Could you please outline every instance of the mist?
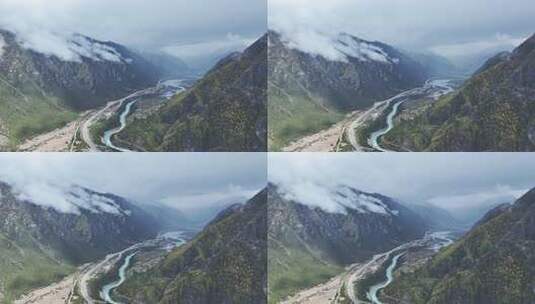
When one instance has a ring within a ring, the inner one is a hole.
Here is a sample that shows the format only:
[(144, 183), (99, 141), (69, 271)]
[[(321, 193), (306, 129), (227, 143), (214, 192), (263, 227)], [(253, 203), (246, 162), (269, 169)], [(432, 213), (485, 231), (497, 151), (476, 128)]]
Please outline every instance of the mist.
[[(175, 208), (192, 216), (198, 213), (225, 207), (230, 201), (234, 203), (243, 203), (266, 185), (266, 164), (265, 155), (261, 153), (185, 153), (93, 154), (36, 153), (26, 154), (0, 154), (0, 180), (13, 186), (19, 197), (39, 205), (67, 213), (77, 213), (79, 208), (90, 209), (92, 203), (98, 203), (99, 196), (79, 199), (73, 205), (73, 197), (69, 194), (79, 186), (104, 193), (110, 193), (122, 196), (138, 204), (161, 204)], [(115, 210), (105, 210), (111, 213)]]
[(535, 32), (535, 7), (531, 0), (518, 0), (513, 3), (505, 0), (481, 0), (467, 1), (455, 0), (437, 1), (415, 0), (400, 1), (388, 0), (344, 0), (322, 1), (300, 0), (269, 0), (269, 28), (280, 32), (290, 45), (300, 50), (331, 58), (333, 53), (333, 43), (339, 33), (348, 33), (367, 40), (384, 42), (409, 51), (423, 53), (432, 53), (443, 56), (457, 63), (463, 62), (466, 57), (509, 50), (517, 46)]
[(293, 198), (302, 203), (321, 208), (330, 212), (340, 212), (340, 207), (330, 194), (339, 186), (346, 185), (365, 192), (378, 193), (391, 197), (406, 205), (415, 205), (430, 204), (446, 210), (459, 218), (473, 219), (474, 214), (479, 215), (498, 204), (512, 203), (535, 185), (535, 163), (530, 153), (423, 153), (379, 154), (337, 154), (301, 153), (297, 155), (290, 153), (280, 153), (269, 156), (269, 181), (282, 187)]

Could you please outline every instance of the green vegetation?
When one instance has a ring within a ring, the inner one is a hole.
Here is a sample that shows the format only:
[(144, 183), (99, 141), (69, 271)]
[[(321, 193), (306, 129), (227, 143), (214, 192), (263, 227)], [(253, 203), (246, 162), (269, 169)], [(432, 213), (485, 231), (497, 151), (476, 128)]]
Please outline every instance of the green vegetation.
[(269, 303), (275, 303), (303, 289), (317, 285), (325, 282), (344, 271), (343, 266), (324, 261), (307, 252), (296, 248), (278, 247), (276, 241), (269, 241), (268, 268), (269, 278), (268, 276)]
[(266, 106), (267, 58), (267, 40), (265, 36), (255, 43), (238, 58), (228, 58), (223, 60), (192, 88), (186, 92), (175, 97), (155, 112), (143, 118), (132, 119), (124, 130), (117, 136), (120, 140), (149, 151), (266, 151), (265, 133), (267, 112)]
[(402, 146), (414, 151), (530, 151), (535, 149), (534, 133), (535, 119), (535, 78), (533, 74), (533, 64), (535, 60), (534, 36), (519, 48), (506, 61), (502, 58), (489, 64), (465, 83), (463, 87), (455, 93), (445, 96), (414, 118), (404, 121), (398, 125), (385, 137), (386, 141), (397, 146)]
[(271, 86), (268, 86), (268, 99), (269, 97), (268, 107), (269, 145), (269, 151), (277, 151), (281, 149), (292, 141), (308, 135), (313, 134), (327, 128), (336, 123), (344, 118), (344, 114), (320, 106), (305, 94), (301, 95), (296, 94), (291, 96), (286, 93)]
[[(388, 267), (391, 265), (394, 258), (397, 253), (392, 253), (386, 261), (374, 272), (369, 274), (363, 279), (359, 281), (356, 285), (356, 291), (359, 299), (367, 299), (367, 293), (371, 287), (375, 285), (383, 282), (387, 279), (385, 274)], [(399, 263), (396, 267), (400, 267)]]
[(77, 114), (63, 106), (58, 98), (45, 95), (31, 83), (27, 84), (24, 88), (16, 89), (12, 87), (5, 82), (0, 80), (0, 110), (0, 124), (4, 124), (2, 127), (6, 129), (10, 143), (12, 149), (26, 139), (41, 133), (47, 132), (62, 126), (77, 118)]
[(442, 250), (426, 264), (413, 272), (403, 274), (400, 279), (396, 280), (386, 290), (387, 295), (399, 298), (409, 297), (415, 304), (476, 303), (502, 304), (509, 303), (533, 303), (535, 299), (532, 289), (532, 282), (535, 275), (532, 265), (535, 249), (535, 241), (532, 236), (520, 232), (531, 231), (534, 215), (531, 204), (534, 198), (533, 192), (523, 198), (525, 205), (518, 203), (510, 210), (505, 210), (493, 218), (479, 225), (458, 242)]
[(28, 247), (21, 247), (13, 242), (8, 238), (0, 233), (0, 255), (3, 259), (0, 259), (0, 281), (4, 287), (3, 293), (5, 297), (4, 301), (8, 304), (10, 303), (29, 291), (39, 287), (43, 287), (60, 280), (74, 271), (75, 267), (68, 264), (56, 261), (48, 254), (43, 252), (36, 248)]
[(165, 259), (146, 272), (139, 272), (128, 278), (126, 282), (119, 288), (118, 292), (126, 297), (138, 299), (144, 303), (265, 303), (265, 286), (267, 279), (267, 271), (265, 262), (267, 258), (266, 237), (267, 226), (266, 219), (267, 198), (264, 191), (255, 197), (240, 211), (232, 211), (208, 226), (193, 240), (171, 252)]

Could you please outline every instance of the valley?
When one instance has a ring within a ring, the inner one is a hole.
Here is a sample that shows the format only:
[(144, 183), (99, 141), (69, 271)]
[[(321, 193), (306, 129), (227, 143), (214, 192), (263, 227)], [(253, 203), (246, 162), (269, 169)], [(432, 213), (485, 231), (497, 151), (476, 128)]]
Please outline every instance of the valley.
[[(384, 253), (376, 254), (368, 261), (361, 263), (357, 263), (347, 267), (346, 271), (331, 279), (326, 283), (299, 292), (295, 295), (279, 303), (284, 304), (313, 304), (330, 303), (337, 304), (362, 303), (383, 304), (378, 298), (379, 291), (387, 287), (393, 280), (393, 271), (398, 268), (399, 261), (409, 252), (415, 256), (415, 252), (427, 252), (425, 256), (429, 256), (438, 251), (442, 248), (449, 245), (453, 242), (449, 232), (432, 232), (426, 233), (424, 238), (408, 242)], [(366, 284), (367, 291), (363, 294), (367, 297), (360, 299), (356, 288), (368, 277), (372, 275), (378, 275), (380, 270), (385, 271), (384, 275), (385, 281), (379, 281), (374, 284)]]
[[(392, 151), (380, 145), (380, 139), (390, 132), (394, 126), (394, 119), (398, 114), (400, 106), (404, 103), (423, 99), (430, 103), (434, 102), (444, 95), (451, 94), (454, 90), (453, 79), (431, 79), (426, 81), (424, 86), (408, 90), (398, 94), (393, 97), (386, 100), (374, 103), (372, 107), (365, 110), (349, 113), (346, 118), (327, 129), (315, 134), (307, 136), (292, 143), (281, 150), (285, 152), (342, 152), (346, 151), (365, 152), (375, 151), (386, 152)], [(371, 124), (380, 126), (386, 125), (378, 130), (368, 130)], [(386, 122), (377, 121), (382, 119)]]
[[(113, 136), (122, 131), (126, 126), (126, 119), (131, 114), (132, 106), (137, 102), (142, 103), (145, 99), (152, 104), (152, 107), (157, 107), (177, 94), (181, 93), (195, 81), (195, 77), (183, 79), (171, 80), (160, 82), (157, 86), (137, 91), (123, 98), (116, 100), (107, 102), (105, 106), (99, 109), (90, 110), (80, 114), (79, 118), (64, 127), (29, 139), (19, 147), (19, 151), (24, 152), (95, 152), (112, 151), (127, 152), (131, 150), (115, 146), (112, 141)], [(109, 120), (111, 125), (119, 124), (119, 126), (103, 131), (99, 130), (98, 134), (92, 130), (96, 124), (101, 123)], [(111, 121), (115, 119), (119, 120), (116, 123)]]
[[(103, 260), (90, 263), (80, 266), (75, 273), (67, 277), (60, 282), (30, 292), (14, 302), (14, 304), (67, 304), (84, 303), (89, 304), (100, 303), (104, 301), (111, 304), (118, 303), (113, 298), (113, 291), (117, 289), (126, 279), (125, 275), (130, 265), (132, 258), (141, 251), (167, 253), (174, 248), (185, 244), (187, 239), (194, 235), (191, 231), (186, 232), (182, 231), (176, 231), (178, 232), (162, 234), (156, 238), (135, 244), (117, 253), (108, 254)], [(95, 284), (95, 280), (104, 275), (111, 275), (111, 277), (117, 277), (117, 280), (103, 285)], [(114, 269), (118, 269), (116, 274), (108, 273)]]

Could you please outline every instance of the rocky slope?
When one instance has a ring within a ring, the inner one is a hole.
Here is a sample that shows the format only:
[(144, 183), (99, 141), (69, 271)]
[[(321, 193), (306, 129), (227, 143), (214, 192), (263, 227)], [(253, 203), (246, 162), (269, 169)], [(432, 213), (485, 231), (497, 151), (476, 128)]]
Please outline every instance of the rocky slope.
[(268, 195), (269, 204), (268, 211), (269, 218), (268, 245), (269, 288), (270, 304), (298, 290), (315, 285), (342, 271), (344, 266), (371, 258), (374, 254), (386, 251), (423, 235), (428, 225), (422, 218), (393, 199), (377, 194), (366, 193), (349, 187), (341, 187), (331, 193), (342, 208), (339, 212), (330, 212), (318, 207), (312, 207), (305, 202), (297, 201), (289, 197), (286, 191), (274, 185), (270, 185)]
[(189, 90), (177, 96), (155, 112), (143, 118), (135, 118), (127, 124), (127, 128), (117, 136), (119, 140), (150, 151), (266, 151), (267, 111), (266, 107), (267, 59), (267, 37), (263, 36), (242, 53), (232, 54), (222, 60)]
[(64, 197), (72, 209), (56, 209), (45, 205), (36, 198), (31, 198), (16, 188), (6, 183), (0, 183), (0, 255), (0, 293), (4, 294), (8, 302), (29, 289), (45, 285), (54, 281), (73, 270), (73, 266), (102, 258), (105, 254), (118, 251), (132, 244), (156, 235), (159, 225), (157, 221), (142, 210), (123, 198), (110, 194), (99, 193), (80, 187), (74, 187), (66, 191)]
[(385, 137), (386, 141), (403, 146), (414, 151), (531, 151), (535, 149), (535, 34), (509, 54), (502, 53), (492, 58), (470, 78), (459, 91), (438, 101), (422, 113), (400, 123)]
[(219, 215), (196, 237), (192, 241), (170, 253), (164, 260), (145, 272), (135, 273), (117, 290), (131, 303), (193, 303), (197, 304), (220, 303), (224, 304), (237, 303), (266, 303), (267, 270), (266, 266), (267, 254), (267, 193), (265, 189), (243, 205), (233, 205)]
[(11, 32), (0, 29), (0, 125), (4, 135), (13, 143), (29, 136), (46, 131), (61, 125), (75, 117), (75, 112), (99, 106), (108, 101), (124, 96), (130, 92), (156, 83), (159, 77), (159, 70), (143, 58), (125, 47), (115, 43), (98, 41), (82, 35), (74, 35), (68, 38), (66, 51), (71, 57), (61, 58), (56, 55), (41, 53), (28, 47), (27, 42)]
[(501, 303), (533, 303), (535, 299), (534, 287), (535, 269), (535, 189), (527, 193), (512, 205), (501, 205), (491, 211), (468, 233), (461, 239), (440, 252), (422, 267), (413, 272), (404, 273), (389, 286), (383, 296), (385, 303), (427, 303), (431, 304), (446, 303), (486, 303), (490, 304)]
[(334, 43), (346, 60), (332, 60), (319, 55), (310, 54), (291, 47), (284, 37), (270, 30), (269, 35), (268, 109), (269, 115), (269, 132), (270, 146), (275, 150), (293, 139), (321, 129), (340, 119), (349, 111), (369, 107), (374, 101), (383, 100), (403, 90), (417, 86), (424, 82), (428, 73), (422, 65), (411, 57), (384, 43), (367, 41), (342, 33)]

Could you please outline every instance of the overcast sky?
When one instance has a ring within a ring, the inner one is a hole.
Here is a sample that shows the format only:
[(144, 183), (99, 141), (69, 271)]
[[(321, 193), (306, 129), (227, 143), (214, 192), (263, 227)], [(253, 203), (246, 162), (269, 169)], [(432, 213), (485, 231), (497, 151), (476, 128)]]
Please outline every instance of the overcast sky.
[(151, 153), (121, 154), (109, 153), (97, 154), (33, 153), (29, 154), (17, 153), (15, 154), (0, 154), (0, 180), (14, 184), (20, 190), (39, 189), (30, 195), (43, 197), (34, 197), (33, 202), (51, 206), (55, 201), (43, 201), (55, 197), (46, 190), (55, 191), (56, 186), (67, 189), (73, 184), (99, 191), (113, 193), (143, 203), (162, 202), (188, 212), (215, 207), (219, 204), (238, 197), (251, 197), (266, 185), (266, 156), (262, 153)]
[(452, 58), (461, 54), (468, 55), (490, 49), (510, 49), (535, 32), (535, 6), (533, 0), (444, 0), (440, 1), (418, 0), (335, 0), (327, 1), (305, 0), (269, 0), (269, 27), (282, 32), (291, 39), (301, 39), (306, 36), (320, 44), (322, 40), (321, 35), (333, 35), (340, 32), (346, 32), (370, 40), (378, 40), (404, 48), (419, 51), (432, 51)]
[(298, 189), (303, 186), (313, 192), (312, 184), (331, 188), (337, 185), (348, 185), (366, 192), (376, 192), (395, 198), (410, 204), (430, 203), (456, 213), (493, 205), (499, 203), (512, 203), (517, 198), (535, 186), (535, 156), (528, 153), (445, 153), (359, 154), (350, 153), (346, 154), (284, 153), (269, 155), (269, 181)]
[(76, 32), (102, 40), (110, 40), (131, 46), (156, 50), (171, 50), (178, 55), (185, 57), (218, 51), (222, 52), (242, 47), (264, 34), (267, 26), (267, 5), (265, 1), (257, 0), (200, 0), (194, 1), (186, 0), (54, 0), (0, 0), (0, 27), (19, 32), (27, 37), (47, 37), (50, 32), (61, 34)]

